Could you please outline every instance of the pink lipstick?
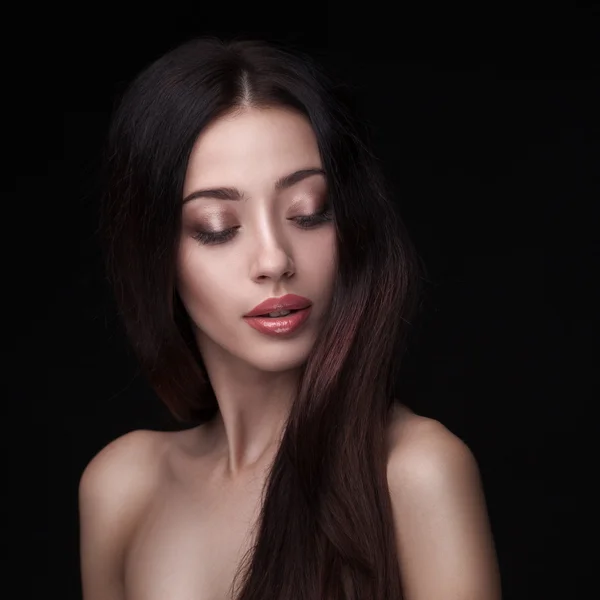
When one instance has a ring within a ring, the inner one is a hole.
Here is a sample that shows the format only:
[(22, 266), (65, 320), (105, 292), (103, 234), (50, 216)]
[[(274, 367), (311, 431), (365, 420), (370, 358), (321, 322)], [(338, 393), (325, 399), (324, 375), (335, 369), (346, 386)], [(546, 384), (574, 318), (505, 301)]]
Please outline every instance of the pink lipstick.
[[(243, 317), (249, 325), (258, 331), (265, 334), (273, 336), (278, 336), (290, 334), (298, 330), (309, 317), (312, 305), (311, 301), (306, 298), (292, 294), (288, 294), (279, 298), (270, 298), (258, 305)], [(281, 312), (286, 313), (281, 316)]]

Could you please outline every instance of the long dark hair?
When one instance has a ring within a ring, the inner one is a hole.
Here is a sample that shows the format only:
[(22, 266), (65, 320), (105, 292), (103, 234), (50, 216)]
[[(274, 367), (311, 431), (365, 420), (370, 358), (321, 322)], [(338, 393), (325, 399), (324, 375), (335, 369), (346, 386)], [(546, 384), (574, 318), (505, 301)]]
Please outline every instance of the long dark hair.
[(239, 105), (293, 107), (308, 117), (316, 135), (327, 180), (337, 238), (338, 265), (329, 315), (303, 369), (296, 396), (279, 449), (266, 482), (255, 544), (241, 565), (236, 577), (244, 576), (236, 596), (240, 600), (281, 600), (394, 599), (403, 597), (386, 472), (388, 451), (386, 433), (394, 400), (394, 383), (406, 345), (408, 329), (419, 301), (421, 263), (385, 187), (377, 161), (369, 151), (336, 87), (309, 58), (262, 42), (201, 39), (185, 43), (154, 62), (139, 75), (125, 93), (114, 116), (109, 137), (107, 193), (102, 204), (100, 223), (108, 274), (125, 328), (141, 367), (158, 395), (179, 422), (207, 421), (217, 413), (218, 405), (192, 333), (190, 322), (175, 289), (176, 248), (180, 230), (182, 189), (188, 158), (197, 136), (213, 119)]

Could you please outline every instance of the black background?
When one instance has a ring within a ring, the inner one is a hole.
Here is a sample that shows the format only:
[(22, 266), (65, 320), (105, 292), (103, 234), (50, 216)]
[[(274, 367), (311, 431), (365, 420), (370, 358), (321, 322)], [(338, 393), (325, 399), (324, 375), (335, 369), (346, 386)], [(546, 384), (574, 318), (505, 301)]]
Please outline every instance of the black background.
[(469, 444), (480, 464), (501, 567), (505, 599), (581, 597), (584, 593), (587, 527), (582, 480), (593, 480), (581, 444), (591, 391), (596, 225), (592, 208), (598, 197), (598, 144), (594, 118), (600, 104), (598, 84), (598, 6), (573, 4), (570, 11), (525, 15), (522, 9), (489, 11), (403, 12), (376, 2), (353, 10), (340, 3), (304, 3), (300, 5), (208, 6), (124, 16), (124, 7), (97, 6), (84, 12), (35, 13), (35, 20), (6, 22), (9, 45), (4, 54), (5, 169), (14, 184), (6, 190), (4, 223), (10, 359), (5, 379), (10, 385), (5, 411), (8, 498), (14, 505), (6, 512), (8, 529), (16, 534), (9, 546), (19, 598), (50, 593), (79, 599), (77, 485), (85, 465), (108, 441), (135, 428), (160, 429), (167, 414), (140, 376), (120, 331), (104, 280), (95, 237), (101, 149), (116, 96), (139, 70), (173, 46), (194, 35), (247, 36), (286, 42), (315, 56), (350, 87), (369, 119), (374, 146), (396, 191), (403, 216), (430, 271), (427, 310), (404, 372), (405, 401), (419, 412), (438, 419)]

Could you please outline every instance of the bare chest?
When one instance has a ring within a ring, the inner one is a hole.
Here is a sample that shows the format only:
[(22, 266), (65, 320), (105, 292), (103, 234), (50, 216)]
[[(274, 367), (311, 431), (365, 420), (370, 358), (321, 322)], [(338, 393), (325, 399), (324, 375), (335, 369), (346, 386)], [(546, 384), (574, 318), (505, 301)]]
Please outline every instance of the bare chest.
[(126, 551), (124, 579), (127, 600), (220, 600), (233, 598), (230, 588), (244, 554), (251, 550), (255, 537), (255, 527), (260, 509), (261, 480), (233, 489), (225, 489), (207, 485), (196, 491), (177, 485), (166, 485), (155, 498), (140, 523)]

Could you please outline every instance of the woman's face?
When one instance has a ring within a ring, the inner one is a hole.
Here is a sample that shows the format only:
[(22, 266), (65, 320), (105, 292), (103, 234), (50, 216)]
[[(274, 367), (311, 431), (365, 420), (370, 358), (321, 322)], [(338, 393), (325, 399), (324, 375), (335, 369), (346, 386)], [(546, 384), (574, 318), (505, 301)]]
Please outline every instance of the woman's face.
[[(233, 362), (239, 361), (260, 370), (273, 372), (297, 368), (305, 361), (322, 326), (323, 316), (330, 302), (336, 264), (335, 227), (328, 210), (327, 186), (315, 135), (308, 120), (300, 114), (284, 108), (255, 109), (249, 108), (221, 117), (208, 126), (197, 139), (189, 160), (184, 184), (181, 235), (177, 260), (177, 290), (196, 330), (196, 336), (202, 355)], [(313, 303), (308, 319), (297, 331), (280, 337), (262, 333), (250, 326), (244, 316), (265, 299), (293, 294), (308, 298)], [(288, 177), (303, 171), (305, 176)]]

